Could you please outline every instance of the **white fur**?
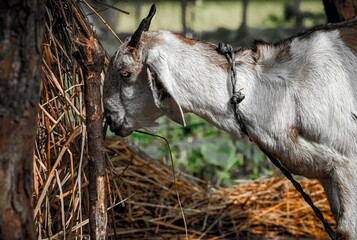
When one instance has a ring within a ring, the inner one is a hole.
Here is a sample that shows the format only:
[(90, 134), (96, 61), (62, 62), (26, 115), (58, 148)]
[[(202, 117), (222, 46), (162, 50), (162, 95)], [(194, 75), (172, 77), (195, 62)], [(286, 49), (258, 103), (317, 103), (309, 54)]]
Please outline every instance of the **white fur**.
[[(249, 138), (261, 148), (280, 160), (293, 173), (320, 180), (326, 191), (332, 210), (337, 222), (337, 231), (340, 238), (357, 239), (357, 121), (353, 114), (357, 114), (357, 54), (342, 40), (339, 28), (323, 28), (273, 45), (257, 44), (257, 50), (246, 49), (237, 51), (235, 55), (237, 83), (236, 89), (241, 89), (246, 97), (239, 105), (237, 110), (246, 128)], [(107, 73), (104, 89), (104, 102), (107, 116), (112, 121), (111, 128), (119, 135), (126, 136), (136, 129), (151, 124), (155, 119), (164, 114), (177, 122), (184, 123), (181, 111), (195, 113), (214, 125), (236, 136), (241, 136), (241, 130), (235, 116), (233, 107), (229, 101), (232, 94), (229, 67), (225, 58), (215, 51), (215, 46), (202, 42), (185, 39), (169, 32), (158, 31), (156, 32), (144, 32), (137, 52), (140, 59), (136, 62), (125, 44), (121, 46), (113, 58)], [(121, 69), (131, 70), (132, 74), (129, 83), (123, 81), (115, 74)], [(170, 97), (161, 98), (163, 92)], [(129, 92), (132, 96), (124, 96)]]

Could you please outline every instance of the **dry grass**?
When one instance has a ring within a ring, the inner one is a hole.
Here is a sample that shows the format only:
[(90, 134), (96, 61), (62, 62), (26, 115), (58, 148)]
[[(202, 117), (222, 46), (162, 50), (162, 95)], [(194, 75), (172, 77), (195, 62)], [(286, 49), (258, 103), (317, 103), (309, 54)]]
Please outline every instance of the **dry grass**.
[[(73, 0), (58, 1), (46, 0), (46, 22), (43, 49), (42, 84), (41, 97), (39, 104), (40, 108), (34, 162), (34, 198), (35, 206), (34, 217), (39, 238), (57, 237), (61, 239), (73, 236), (83, 236), (89, 232), (86, 222), (88, 216), (88, 181), (86, 175), (86, 135), (84, 99), (83, 90), (83, 76), (72, 55), (75, 49), (73, 42), (77, 37), (89, 37), (93, 34), (87, 23), (83, 14)], [(62, 234), (65, 229), (66, 235)]]
[[(34, 178), (34, 218), (39, 239), (88, 239), (89, 199), (87, 173), (87, 153), (83, 82), (81, 70), (73, 58), (74, 46), (73, 41), (78, 37), (89, 37), (93, 34), (83, 14), (73, 0), (46, 0), (46, 29), (43, 48), (42, 85), (38, 126), (33, 168)], [(177, 184), (187, 222), (189, 239), (235, 239), (241, 236), (257, 235), (264, 236), (304, 236), (317, 238), (326, 237), (321, 224), (314, 216), (311, 210), (289, 183), (283, 179), (272, 179), (249, 182), (227, 189), (213, 189), (208, 187), (207, 183), (181, 173), (177, 175)], [(185, 229), (174, 186), (171, 168), (160, 162), (153, 161), (133, 150), (119, 139), (108, 139), (107, 143), (108, 149), (108, 158), (113, 165), (107, 174), (109, 194), (109, 230), (111, 239), (185, 239)], [(333, 222), (325, 196), (321, 187), (317, 182), (304, 180), (303, 186), (323, 212), (329, 222)]]
[[(177, 173), (176, 180), (188, 227), (189, 239), (235, 239), (246, 236), (263, 236), (267, 237), (288, 236), (300, 236), (329, 239), (323, 227), (311, 209), (294, 188), (290, 182), (284, 178), (275, 178), (263, 180), (249, 181), (231, 188), (210, 189), (205, 182), (183, 174)], [(184, 239), (185, 233), (181, 212), (178, 203), (174, 186), (171, 168), (160, 162), (147, 160), (139, 156), (120, 140), (110, 139), (106, 143), (110, 150), (111, 160), (119, 176), (111, 178), (110, 184), (112, 189), (117, 189), (119, 201), (126, 199), (123, 203), (114, 208), (116, 233), (128, 239)], [(307, 180), (302, 180), (301, 184), (323, 213), (329, 223), (334, 223), (323, 189), (317, 181)]]

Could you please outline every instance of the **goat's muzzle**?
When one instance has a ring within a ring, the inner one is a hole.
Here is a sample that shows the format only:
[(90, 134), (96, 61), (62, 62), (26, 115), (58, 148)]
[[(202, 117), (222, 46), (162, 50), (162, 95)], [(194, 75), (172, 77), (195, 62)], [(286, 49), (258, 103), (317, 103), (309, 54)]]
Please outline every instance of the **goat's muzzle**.
[(125, 120), (123, 119), (120, 121), (113, 116), (114, 115), (105, 114), (105, 118), (107, 123), (109, 126), (111, 131), (117, 135), (123, 137), (125, 137), (131, 134), (133, 131), (132, 129), (125, 126)]

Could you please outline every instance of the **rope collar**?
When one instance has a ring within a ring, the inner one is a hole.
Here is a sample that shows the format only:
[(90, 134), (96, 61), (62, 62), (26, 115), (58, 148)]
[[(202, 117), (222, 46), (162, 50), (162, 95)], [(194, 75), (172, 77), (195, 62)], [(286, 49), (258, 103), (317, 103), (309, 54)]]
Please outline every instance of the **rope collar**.
[(243, 101), (245, 97), (243, 93), (241, 92), (242, 88), (238, 91), (236, 91), (236, 68), (235, 63), (234, 50), (232, 46), (228, 44), (219, 43), (217, 50), (220, 53), (224, 55), (227, 59), (230, 65), (231, 69), (231, 78), (232, 92), (232, 96), (230, 100), (231, 103), (234, 104), (238, 104)]
[(234, 50), (232, 46), (228, 44), (219, 43), (217, 50), (220, 53), (224, 55), (227, 59), (230, 65), (231, 74), (229, 75), (231, 76), (232, 96), (229, 102), (233, 105), (233, 109), (235, 117), (239, 126), (243, 133), (247, 135), (249, 137), (241, 116), (238, 113), (238, 109), (239, 105), (238, 104), (244, 100), (245, 96), (242, 92), (241, 89), (237, 91), (236, 88), (236, 84), (237, 80), (236, 75), (236, 67), (234, 54)]

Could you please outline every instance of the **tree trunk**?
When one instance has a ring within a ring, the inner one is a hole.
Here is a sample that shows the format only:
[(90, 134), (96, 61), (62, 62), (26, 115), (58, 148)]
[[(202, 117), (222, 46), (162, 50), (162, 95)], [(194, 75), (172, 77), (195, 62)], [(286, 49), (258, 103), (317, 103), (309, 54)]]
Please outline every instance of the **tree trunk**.
[(185, 37), (188, 31), (187, 28), (187, 0), (181, 0), (181, 14), (182, 30), (183, 34)]
[(244, 31), (246, 31), (247, 25), (247, 14), (248, 0), (243, 0), (243, 4), (242, 17), (242, 22), (240, 28), (244, 29)]
[(294, 7), (294, 11), (296, 16), (296, 20), (295, 25), (296, 30), (301, 31), (303, 28), (303, 15), (301, 11), (301, 0), (295, 0)]
[(32, 184), (33, 180), (32, 172), (35, 136), (37, 127), (38, 104), (40, 88), (40, 77), (42, 50), (42, 40), (44, 21), (44, 5), (42, 1), (32, 0), (13, 1), (9, 0), (0, 0), (0, 7), (0, 239), (35, 239), (35, 229), (33, 219), (33, 188)]
[(243, 43), (245, 38), (247, 34), (247, 16), (248, 4), (248, 0), (243, 0), (242, 3), (242, 21), (236, 33), (236, 39), (237, 39), (239, 43)]
[(344, 21), (353, 17), (356, 16), (357, 12), (357, 0), (338, 0), (340, 1), (332, 0), (323, 0), (324, 5), (327, 18), (329, 23), (339, 22)]

